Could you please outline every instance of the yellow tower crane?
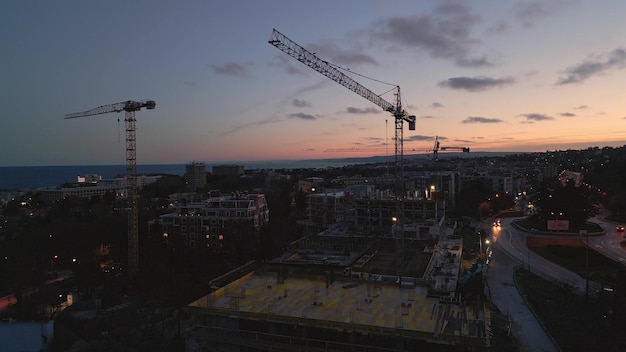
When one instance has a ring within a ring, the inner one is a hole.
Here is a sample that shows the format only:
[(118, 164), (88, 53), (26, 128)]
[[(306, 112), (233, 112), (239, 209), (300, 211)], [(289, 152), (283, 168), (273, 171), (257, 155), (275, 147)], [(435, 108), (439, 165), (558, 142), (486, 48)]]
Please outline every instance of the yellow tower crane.
[(155, 108), (156, 104), (154, 100), (136, 101), (129, 100), (123, 102), (100, 106), (93, 109), (81, 112), (66, 114), (65, 119), (69, 119), (97, 115), (115, 112), (125, 112), (126, 146), (126, 169), (128, 208), (128, 273), (129, 277), (135, 276), (139, 270), (138, 253), (138, 220), (137, 197), (136, 147), (136, 143), (135, 112), (145, 108), (150, 110)]

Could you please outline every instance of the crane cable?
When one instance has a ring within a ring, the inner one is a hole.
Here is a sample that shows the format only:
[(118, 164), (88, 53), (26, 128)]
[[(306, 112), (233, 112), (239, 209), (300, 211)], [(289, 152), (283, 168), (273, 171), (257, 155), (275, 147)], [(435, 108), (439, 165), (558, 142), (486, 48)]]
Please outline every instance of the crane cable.
[[(379, 80), (350, 70), (350, 69), (342, 67), (336, 64), (330, 62), (326, 62), (327, 64), (345, 72), (359, 76), (369, 80), (394, 87), (389, 90), (382, 93), (378, 95), (379, 97), (384, 95), (390, 92), (398, 87), (398, 85)], [(402, 93), (401, 97), (401, 101), (407, 101), (403, 98), (405, 97)]]
[(368, 76), (366, 76), (350, 70), (351, 69), (341, 67), (341, 66), (334, 64), (335, 63), (326, 62), (327, 64), (345, 72), (353, 74), (364, 78), (372, 81), (387, 85), (389, 85), (395, 87), (377, 96), (379, 96), (384, 95), (397, 87), (398, 85), (379, 80)]

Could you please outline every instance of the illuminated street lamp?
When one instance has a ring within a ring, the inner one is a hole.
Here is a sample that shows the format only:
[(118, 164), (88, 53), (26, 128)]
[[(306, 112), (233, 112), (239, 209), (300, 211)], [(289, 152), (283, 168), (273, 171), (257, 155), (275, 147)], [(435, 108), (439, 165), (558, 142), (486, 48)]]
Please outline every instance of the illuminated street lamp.
[(555, 219), (558, 221), (559, 220), (559, 216), (561, 216), (564, 214), (561, 212), (556, 213), (554, 212), (549, 213), (556, 218)]

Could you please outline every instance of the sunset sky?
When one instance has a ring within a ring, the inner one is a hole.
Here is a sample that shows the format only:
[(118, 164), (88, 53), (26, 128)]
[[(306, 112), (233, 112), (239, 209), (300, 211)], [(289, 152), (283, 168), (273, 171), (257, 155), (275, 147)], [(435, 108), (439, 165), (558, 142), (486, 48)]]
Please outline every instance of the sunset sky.
[(394, 118), (376, 105), (295, 60), (268, 43), (274, 28), (321, 58), (355, 74), (350, 77), (393, 104), (393, 88), (400, 85), (403, 108), (417, 118), (416, 131), (404, 130), (405, 151), (431, 149), (437, 135), (442, 147), (470, 147), (472, 151), (526, 152), (626, 145), (626, 106), (624, 94), (626, 79), (626, 1), (509, 1), (392, 1), (372, 0), (314, 1), (274, 0), (186, 1), (5, 1), (0, 4), (0, 114), (0, 166), (119, 164), (125, 163), (124, 114), (110, 114), (66, 120), (65, 115), (127, 100), (156, 100), (156, 109), (137, 112), (137, 162), (141, 164), (334, 158), (371, 155), (364, 152), (329, 152), (338, 148), (378, 149), (378, 155), (393, 154)]

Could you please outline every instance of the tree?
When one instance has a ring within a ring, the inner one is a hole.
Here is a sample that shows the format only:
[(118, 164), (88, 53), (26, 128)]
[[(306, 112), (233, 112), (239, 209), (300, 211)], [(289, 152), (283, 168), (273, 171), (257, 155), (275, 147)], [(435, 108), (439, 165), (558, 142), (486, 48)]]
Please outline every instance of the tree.
[(536, 215), (536, 219), (540, 224), (545, 223), (549, 220), (569, 220), (570, 230), (585, 229), (587, 220), (598, 214), (598, 209), (594, 206), (593, 193), (588, 187), (581, 186), (577, 186), (573, 180), (567, 180), (562, 184), (555, 180), (544, 185), (537, 193), (538, 195), (535, 201), (535, 206), (539, 209)]

